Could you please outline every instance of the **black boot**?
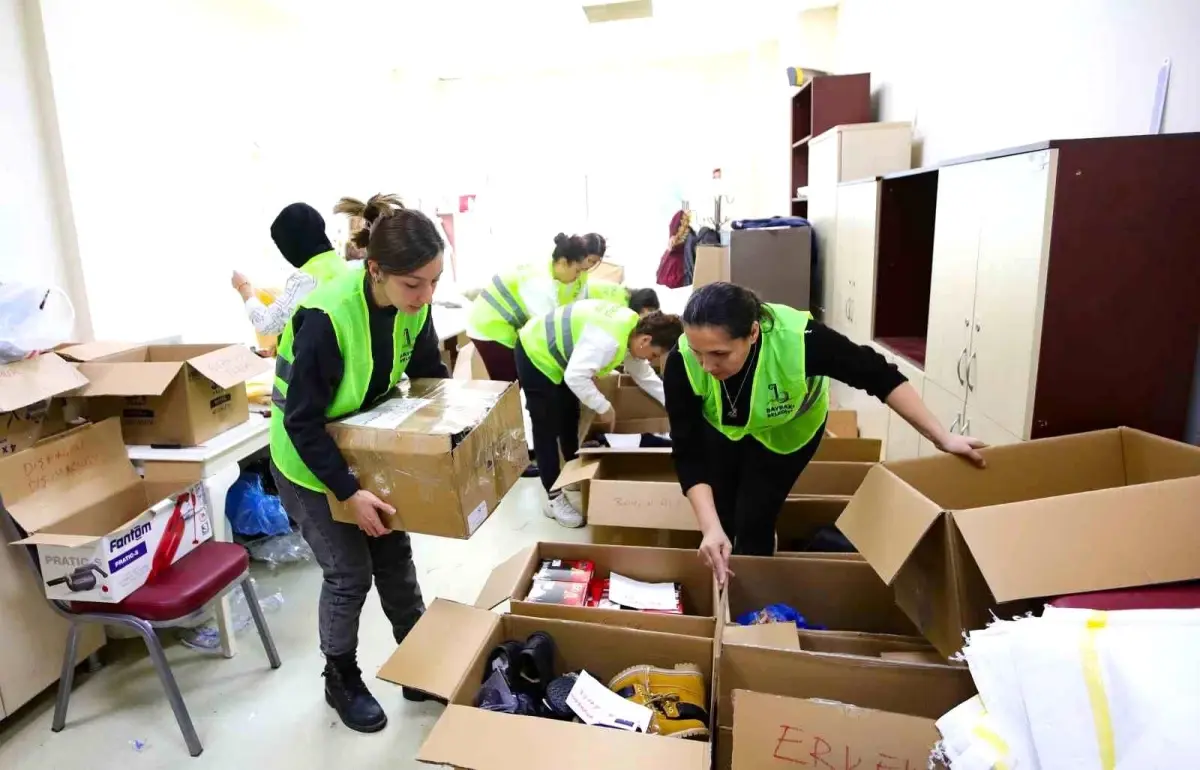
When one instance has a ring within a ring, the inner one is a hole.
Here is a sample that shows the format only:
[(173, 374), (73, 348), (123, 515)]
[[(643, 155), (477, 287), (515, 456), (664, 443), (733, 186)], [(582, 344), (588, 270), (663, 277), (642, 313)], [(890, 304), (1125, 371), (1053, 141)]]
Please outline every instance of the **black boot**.
[(343, 723), (350, 729), (364, 733), (372, 733), (383, 729), (387, 723), (387, 717), (377, 700), (371, 695), (364, 682), (354, 656), (350, 655), (338, 658), (329, 658), (323, 675), (325, 679), (325, 695), (327, 703), (336, 710)]

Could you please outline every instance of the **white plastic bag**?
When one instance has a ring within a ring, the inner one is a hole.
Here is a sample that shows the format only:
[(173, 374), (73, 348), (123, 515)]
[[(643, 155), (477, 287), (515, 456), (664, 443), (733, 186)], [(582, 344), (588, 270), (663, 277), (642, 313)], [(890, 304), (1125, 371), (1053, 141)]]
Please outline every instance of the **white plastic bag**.
[(0, 363), (7, 363), (24, 359), (68, 341), (73, 331), (75, 316), (72, 304), (67, 294), (58, 287), (10, 282), (0, 282)]

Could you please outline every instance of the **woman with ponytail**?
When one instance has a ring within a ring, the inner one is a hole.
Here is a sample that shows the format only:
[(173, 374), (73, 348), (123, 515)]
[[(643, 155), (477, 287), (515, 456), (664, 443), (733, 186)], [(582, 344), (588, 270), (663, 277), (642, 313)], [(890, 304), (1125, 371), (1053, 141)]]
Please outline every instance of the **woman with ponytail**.
[(783, 305), (762, 303), (752, 290), (728, 283), (713, 283), (697, 289), (683, 312), (684, 335), (666, 360), (664, 382), (676, 472), (703, 534), (700, 553), (723, 586), (728, 574), (728, 557), (733, 553), (770, 557), (774, 553), (776, 520), (786, 497), (821, 443), (828, 411), (828, 378), (836, 379), (879, 398), (941, 450), (983, 466), (979, 440), (948, 432), (924, 405), (919, 394), (894, 367), (869, 346), (859, 346), (815, 320), (807, 313)]
[[(396, 510), (361, 487), (325, 426), (331, 421), (368, 407), (388, 394), (405, 373), (411, 378), (448, 378), (430, 311), (433, 294), (442, 274), (444, 244), (432, 222), (421, 212), (405, 208), (394, 196), (375, 195), (365, 203), (346, 199), (338, 206), (367, 223), (354, 237), (354, 243), (366, 251), (364, 266), (345, 266), (339, 275), (323, 283), (302, 300), (284, 330), (278, 347), (270, 423), (271, 467), (285, 508), (311, 547), (324, 575), (318, 609), (320, 648), (325, 657), (325, 698), (348, 728), (364, 733), (382, 730), (388, 719), (365, 685), (356, 658), (360, 612), (373, 582), (398, 644), (425, 611), (407, 533), (390, 530), (384, 519)], [(357, 521), (356, 525), (333, 521), (327, 495), (347, 504)], [(423, 700), (418, 692), (404, 690), (406, 699)]]

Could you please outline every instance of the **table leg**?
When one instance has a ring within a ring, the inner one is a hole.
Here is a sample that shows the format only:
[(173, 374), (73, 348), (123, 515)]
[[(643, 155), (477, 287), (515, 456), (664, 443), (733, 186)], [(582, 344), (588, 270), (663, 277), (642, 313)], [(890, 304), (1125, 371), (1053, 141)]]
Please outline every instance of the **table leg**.
[[(225, 503), (228, 491), (240, 475), (239, 465), (235, 462), (221, 468), (203, 480), (205, 492), (208, 498), (214, 540), (231, 542), (231, 534), (225, 510)], [(222, 645), (222, 652), (225, 658), (232, 658), (237, 652), (237, 647), (228, 595), (220, 600), (215, 612)]]

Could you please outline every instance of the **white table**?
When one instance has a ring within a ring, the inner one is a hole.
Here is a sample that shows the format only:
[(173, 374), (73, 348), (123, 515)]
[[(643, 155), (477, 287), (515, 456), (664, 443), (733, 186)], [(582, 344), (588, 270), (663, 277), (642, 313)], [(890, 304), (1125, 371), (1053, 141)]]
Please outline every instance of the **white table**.
[[(165, 449), (134, 445), (127, 447), (130, 460), (148, 474), (182, 480), (200, 481), (207, 501), (213, 528), (214, 539), (229, 542), (231, 538), (225, 511), (226, 494), (240, 475), (240, 462), (269, 445), (269, 420), (264, 416), (252, 413), (248, 421), (196, 447), (173, 449)], [(222, 652), (226, 658), (236, 655), (236, 644), (228, 597), (222, 599), (215, 612), (222, 641)]]

